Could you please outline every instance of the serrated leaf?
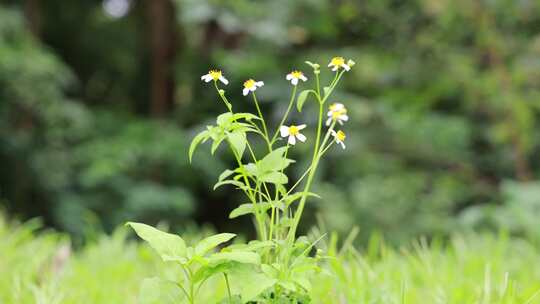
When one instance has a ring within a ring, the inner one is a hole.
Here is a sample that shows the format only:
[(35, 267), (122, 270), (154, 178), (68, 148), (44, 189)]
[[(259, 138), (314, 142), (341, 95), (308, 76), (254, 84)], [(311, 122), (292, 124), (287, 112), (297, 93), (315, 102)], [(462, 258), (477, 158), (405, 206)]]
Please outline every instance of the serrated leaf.
[(280, 172), (274, 171), (263, 174), (264, 175), (258, 177), (260, 181), (274, 184), (287, 184), (288, 182), (288, 177), (284, 174)]
[(262, 159), (257, 163), (258, 173), (263, 174), (270, 171), (281, 171), (288, 167), (290, 163), (295, 161), (288, 159), (284, 157), (287, 147), (282, 147), (273, 151), (268, 154)]
[(248, 251), (242, 251), (238, 250), (238, 251), (223, 252), (215, 253), (209, 257), (209, 261), (212, 263), (227, 261), (233, 261), (241, 263), (252, 264), (260, 264), (260, 255), (254, 252)]
[(209, 134), (209, 132), (207, 131), (202, 131), (194, 137), (190, 145), (189, 152), (189, 160), (191, 164), (193, 154), (195, 151), (198, 145), (204, 140), (208, 138)]
[(200, 256), (204, 256), (207, 252), (213, 249), (219, 245), (228, 241), (236, 236), (236, 234), (228, 233), (219, 233), (221, 234), (214, 235), (206, 238), (200, 241), (195, 247), (195, 254)]
[(245, 150), (247, 142), (246, 136), (245, 132), (237, 130), (237, 131), (230, 133), (228, 133), (228, 137), (231, 144), (233, 148), (236, 152), (238, 155), (238, 157), (242, 158), (242, 156)]
[[(250, 214), (254, 214), (255, 212), (254, 207), (252, 203), (248, 203), (246, 204), (242, 204), (236, 208), (229, 214), (229, 218), (232, 219), (243, 215)], [(256, 203), (260, 211), (263, 212), (267, 211), (271, 206), (268, 202), (264, 202), (260, 203)]]
[(129, 222), (125, 225), (127, 225), (133, 228), (138, 236), (147, 242), (161, 257), (163, 261), (177, 261), (181, 263), (187, 263), (186, 252), (186, 245), (183, 239), (177, 235), (164, 232), (146, 224)]
[(212, 266), (208, 266), (202, 267), (196, 271), (192, 279), (194, 283), (197, 283), (207, 279), (216, 274), (226, 272), (231, 269), (235, 265), (231, 262), (225, 262)]
[(300, 113), (302, 110), (303, 106), (307, 99), (310, 93), (312, 93), (316, 96), (316, 92), (312, 90), (303, 90), (298, 96), (296, 106), (297, 104), (297, 109)]

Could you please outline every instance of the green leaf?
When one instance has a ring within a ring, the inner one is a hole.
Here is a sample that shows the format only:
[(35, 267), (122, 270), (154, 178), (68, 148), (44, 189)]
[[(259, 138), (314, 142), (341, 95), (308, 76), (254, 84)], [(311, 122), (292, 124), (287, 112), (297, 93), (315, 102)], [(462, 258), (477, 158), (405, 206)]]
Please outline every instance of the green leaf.
[(213, 155), (221, 143), (227, 136), (224, 134), (220, 134), (222, 135), (217, 136), (217, 138), (215, 138), (211, 148), (211, 152)]
[(183, 293), (179, 286), (177, 286), (175, 282), (169, 281), (155, 277), (153, 278), (147, 278), (142, 281), (140, 290), (139, 295), (139, 303), (144, 304), (173, 304), (181, 302), (184, 297)]
[(202, 131), (194, 137), (191, 143), (189, 150), (189, 160), (191, 164), (193, 154), (195, 151), (197, 147), (202, 141), (207, 139), (209, 135), (208, 132), (209, 131)]
[[(242, 204), (236, 208), (229, 214), (229, 218), (232, 219), (243, 215), (250, 214), (254, 214), (255, 212), (254, 207), (252, 203), (248, 203), (246, 204)], [(263, 212), (267, 211), (271, 206), (268, 202), (264, 202), (260, 203), (256, 203), (260, 211)]]
[(184, 241), (180, 236), (164, 232), (146, 224), (129, 222), (125, 225), (131, 226), (135, 230), (136, 234), (148, 243), (161, 257), (163, 261), (177, 261), (181, 263), (187, 263), (186, 252), (186, 246)]
[(229, 184), (229, 185), (233, 185), (236, 186), (241, 189), (245, 189), (246, 187), (242, 182), (234, 180), (224, 180), (226, 181), (222, 181), (215, 184), (213, 189), (215, 190), (216, 189), (221, 186)]
[(233, 115), (229, 112), (227, 112), (219, 115), (216, 120), (217, 125), (218, 125), (224, 128), (225, 129), (227, 129), (228, 125), (232, 120)]
[[(288, 206), (294, 202), (295, 201), (301, 198), (304, 194), (304, 192), (297, 192), (295, 193), (290, 195), (284, 198), (284, 200), (287, 206)], [(317, 198), (320, 198), (320, 196), (314, 193), (310, 192), (307, 193), (308, 198), (309, 196)]]
[(277, 280), (269, 277), (262, 273), (258, 272), (252, 267), (234, 267), (229, 274), (230, 278), (232, 282), (241, 282), (241, 284), (232, 284), (233, 293), (240, 294), (242, 298), (242, 302), (245, 303), (255, 299), (258, 296), (273, 286), (274, 286)]
[(271, 183), (276, 184), (287, 184), (288, 182), (288, 177), (284, 174), (280, 172), (275, 171), (271, 171), (273, 172), (266, 173), (259, 177), (259, 180), (263, 182)]
[(231, 117), (235, 120), (244, 119), (248, 121), (255, 120), (260, 120), (260, 117), (257, 116), (251, 113), (236, 113)]
[(236, 234), (228, 233), (219, 233), (221, 234), (214, 235), (206, 238), (199, 242), (195, 247), (195, 254), (199, 255), (200, 256), (204, 256), (207, 252), (216, 247), (220, 244), (224, 243), (228, 241), (236, 236)]
[(222, 252), (216, 253), (210, 256), (209, 259), (210, 263), (217, 263), (225, 261), (233, 261), (241, 263), (254, 264), (260, 264), (260, 255), (254, 252), (248, 251), (243, 251), (237, 250), (239, 251)]
[(289, 166), (289, 164), (294, 162), (293, 160), (287, 159), (284, 157), (287, 147), (281, 147), (271, 152), (262, 159), (257, 163), (257, 167), (260, 175), (266, 173), (270, 171), (280, 171), (284, 169)]
[(236, 152), (240, 158), (241, 158), (245, 150), (247, 142), (246, 136), (245, 132), (241, 131), (234, 131), (236, 132), (228, 133), (228, 137), (231, 144), (233, 148)]
[(218, 179), (218, 181), (222, 181), (224, 180), (230, 176), (235, 173), (235, 171), (227, 169), (221, 173)]
[(297, 108), (299, 112), (301, 112), (304, 104), (308, 97), (310, 93), (311, 93), (316, 96), (316, 92), (312, 90), (304, 90), (298, 95), (297, 102)]
[(194, 283), (197, 283), (202, 281), (216, 274), (217, 274), (229, 271), (235, 264), (231, 262), (225, 262), (212, 266), (205, 266), (198, 269), (195, 273), (192, 279)]

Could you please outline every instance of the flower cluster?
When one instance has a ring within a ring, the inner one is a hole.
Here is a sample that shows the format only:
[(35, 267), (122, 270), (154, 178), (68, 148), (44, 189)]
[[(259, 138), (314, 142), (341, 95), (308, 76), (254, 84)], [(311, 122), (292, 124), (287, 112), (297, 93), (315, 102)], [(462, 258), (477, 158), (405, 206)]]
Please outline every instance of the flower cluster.
[[(330, 127), (329, 134), (333, 136), (336, 143), (345, 149), (345, 144), (346, 134), (341, 130), (336, 131), (333, 129), (336, 123), (342, 125), (349, 120), (346, 107), (341, 103), (334, 103), (330, 105), (327, 115), (326, 126)], [(305, 123), (300, 125), (292, 125), (288, 126), (282, 125), (279, 128), (279, 133), (283, 138), (287, 138), (288, 144), (295, 145), (297, 141), (304, 142), (308, 139), (299, 131), (306, 127)], [(356, 63), (352, 60), (345, 61), (344, 57), (333, 57), (328, 65), (331, 70), (337, 72), (341, 69), (344, 71), (350, 71), (351, 67)], [(207, 83), (213, 80), (216, 84), (218, 80), (226, 85), (229, 83), (220, 70), (211, 70), (200, 78)], [(264, 86), (264, 82), (252, 79), (248, 79), (243, 84), (242, 95), (247, 96), (250, 92), (254, 93), (259, 88)], [(304, 83), (308, 80), (304, 73), (298, 70), (294, 70), (287, 74), (285, 78), (295, 87), (299, 84), (301, 79)], [(307, 62), (314, 70), (318, 71), (320, 65)]]

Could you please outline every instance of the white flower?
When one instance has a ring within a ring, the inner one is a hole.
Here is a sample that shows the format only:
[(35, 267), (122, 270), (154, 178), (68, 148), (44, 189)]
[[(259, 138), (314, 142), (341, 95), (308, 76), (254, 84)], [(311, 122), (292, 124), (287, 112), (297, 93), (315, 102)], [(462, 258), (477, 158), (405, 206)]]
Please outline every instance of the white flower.
[(301, 142), (305, 142), (307, 138), (302, 134), (299, 131), (305, 128), (307, 126), (304, 124), (298, 126), (292, 125), (288, 127), (286, 126), (281, 126), (280, 129), (280, 133), (281, 137), (288, 137), (288, 143), (292, 145), (296, 145), (296, 139), (300, 140)]
[(329, 126), (332, 122), (332, 121), (336, 121), (341, 125), (343, 125), (343, 122), (348, 121), (349, 118), (347, 114), (347, 110), (343, 104), (339, 103), (335, 103), (331, 105), (330, 104), (329, 110), (327, 114), (328, 118), (325, 125)]
[(346, 147), (344, 143), (344, 142), (346, 138), (346, 134), (342, 131), (340, 130), (336, 132), (333, 130), (331, 130), (331, 135), (333, 135), (336, 143), (340, 144), (344, 150)]
[(300, 71), (295, 70), (288, 74), (287, 73), (286, 79), (290, 81), (291, 81), (292, 85), (296, 86), (298, 84), (299, 80), (299, 79), (305, 82), (306, 80), (307, 82), (307, 77)]
[(202, 76), (201, 79), (202, 80), (208, 83), (209, 82), (213, 80), (214, 81), (220, 80), (223, 84), (227, 85), (230, 82), (221, 74), (223, 73), (219, 70), (210, 70), (208, 73), (208, 74)]
[[(345, 59), (342, 57), (334, 57), (328, 65), (328, 67), (332, 67), (332, 71), (336, 71), (340, 68), (342, 68), (346, 71), (349, 71), (351, 67), (350, 65), (345, 63)], [(353, 63), (354, 66), (354, 62), (353, 61), (349, 61), (349, 63)]]
[(256, 81), (252, 79), (248, 79), (250, 80), (245, 81), (243, 85), (244, 85), (243, 94), (244, 96), (248, 95), (249, 92), (254, 92), (258, 87), (262, 87), (264, 84), (264, 82), (262, 81)]

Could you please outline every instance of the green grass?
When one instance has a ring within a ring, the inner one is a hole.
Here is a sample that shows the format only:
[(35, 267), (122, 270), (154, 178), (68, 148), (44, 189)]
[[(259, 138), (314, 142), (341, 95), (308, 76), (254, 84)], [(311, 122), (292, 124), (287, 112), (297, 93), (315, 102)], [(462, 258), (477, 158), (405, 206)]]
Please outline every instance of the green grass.
[[(312, 295), (315, 303), (341, 304), (372, 303), (540, 303), (540, 249), (521, 239), (486, 234), (463, 237), (456, 236), (444, 245), (434, 241), (428, 246), (426, 242), (418, 241), (404, 249), (390, 249), (375, 237), (365, 251), (361, 252), (347, 245), (337, 250), (332, 237), (329, 241), (330, 245), (326, 246), (329, 256), (320, 275), (313, 278)], [(68, 254), (69, 239), (64, 235), (51, 231), (35, 232), (40, 226), (38, 222), (32, 221), (22, 224), (9, 224), (0, 216), (0, 303), (78, 303), (137, 303), (138, 287), (143, 278), (158, 275), (175, 275), (168, 265), (163, 265), (146, 245), (127, 240), (126, 229), (120, 229), (111, 236), (103, 236), (80, 250)], [(225, 295), (221, 280), (211, 281), (206, 290), (206, 299), (200, 303), (212, 303)]]

